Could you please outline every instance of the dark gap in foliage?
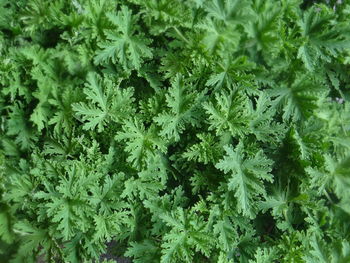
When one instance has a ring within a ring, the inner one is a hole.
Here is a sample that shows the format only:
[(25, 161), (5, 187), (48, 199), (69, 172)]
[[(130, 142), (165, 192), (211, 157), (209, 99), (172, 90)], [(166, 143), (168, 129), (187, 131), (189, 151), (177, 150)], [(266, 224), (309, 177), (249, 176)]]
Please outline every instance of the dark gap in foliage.
[(2, 28), (1, 31), (5, 36), (5, 37), (9, 39), (13, 39), (15, 36), (14, 32), (12, 30), (4, 28)]
[(304, 0), (300, 7), (304, 10), (308, 8), (314, 4), (319, 2), (323, 0)]
[(292, 216), (293, 220), (292, 225), (295, 230), (303, 231), (302, 230), (306, 228), (307, 223), (305, 222), (305, 218), (307, 218), (307, 214), (301, 209), (301, 205), (296, 205), (293, 207), (293, 211)]
[(256, 226), (257, 233), (260, 238), (261, 242), (266, 242), (270, 241), (265, 238), (270, 238), (276, 235), (277, 234), (276, 223), (276, 222), (272, 215), (268, 212), (264, 213), (260, 212), (256, 217), (254, 220), (255, 228)]
[(324, 4), (332, 8), (336, 6), (342, 5), (342, 4), (346, 3), (345, 0), (304, 0), (300, 7), (304, 10), (310, 7), (315, 4)]
[(126, 79), (122, 81), (120, 85), (122, 88), (133, 87), (135, 91), (134, 93), (136, 101), (143, 100), (144, 100), (151, 96), (154, 91), (148, 84), (148, 82), (142, 77), (138, 76), (137, 71), (133, 70), (129, 79)]
[[(129, 258), (120, 256), (121, 255), (123, 255), (126, 250), (126, 246), (121, 243), (117, 241), (113, 240), (109, 242), (107, 242), (107, 249), (106, 253), (102, 254), (100, 258), (101, 263), (104, 260), (113, 260), (119, 263), (130, 263), (133, 261)], [(98, 262), (96, 261), (95, 261), (96, 263)]]
[(58, 44), (60, 40), (60, 36), (64, 31), (64, 30), (58, 27), (53, 27), (53, 28), (45, 30), (39, 33), (38, 34), (34, 39), (36, 41), (44, 48), (54, 48)]

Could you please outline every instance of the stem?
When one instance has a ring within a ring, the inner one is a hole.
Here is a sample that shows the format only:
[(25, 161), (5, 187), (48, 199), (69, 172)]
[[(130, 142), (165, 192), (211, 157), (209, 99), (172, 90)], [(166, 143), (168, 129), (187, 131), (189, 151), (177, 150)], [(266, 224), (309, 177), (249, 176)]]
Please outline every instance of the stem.
[(226, 67), (224, 67), (224, 66), (221, 62), (217, 62), (218, 65), (225, 71), (226, 71)]
[(326, 197), (329, 201), (331, 204), (335, 204), (334, 203), (328, 193), (324, 188), (323, 191)]
[(188, 44), (190, 44), (190, 42), (182, 33), (176, 26), (173, 26), (173, 27), (175, 31), (183, 41), (184, 41)]
[(63, 252), (60, 246), (57, 242), (55, 238), (51, 237), (51, 239), (53, 242), (58, 252), (60, 257), (62, 258), (60, 259), (64, 259), (64, 257)]

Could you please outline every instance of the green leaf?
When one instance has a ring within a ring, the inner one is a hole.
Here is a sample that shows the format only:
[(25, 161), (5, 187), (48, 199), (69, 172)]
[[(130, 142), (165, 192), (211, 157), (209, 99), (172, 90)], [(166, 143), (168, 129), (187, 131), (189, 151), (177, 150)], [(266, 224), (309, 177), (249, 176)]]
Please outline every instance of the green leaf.
[(265, 263), (274, 262), (278, 259), (277, 256), (276, 250), (272, 249), (274, 248), (270, 249), (264, 248), (265, 249), (258, 248), (255, 254), (255, 259), (253, 260), (249, 260), (249, 263)]
[(324, 190), (331, 189), (335, 192), (340, 199), (349, 200), (350, 196), (348, 189), (350, 185), (350, 178), (349, 174), (350, 166), (350, 155), (344, 158), (339, 160), (337, 160), (329, 155), (325, 155), (325, 164), (323, 170), (316, 169), (309, 166), (306, 170), (311, 177), (312, 183), (313, 186), (318, 188), (320, 194), (324, 194)]
[(5, 211), (1, 212), (0, 215), (0, 234), (1, 240), (5, 241), (7, 243), (12, 243), (14, 239), (11, 223), (11, 219), (9, 214)]
[(196, 126), (198, 117), (196, 110), (196, 103), (199, 98), (192, 90), (191, 86), (185, 84), (183, 76), (177, 75), (174, 80), (172, 86), (169, 90), (167, 96), (166, 94), (166, 99), (168, 110), (160, 114), (153, 120), (162, 127), (161, 135), (169, 139), (172, 139), (176, 141), (180, 140), (180, 135), (185, 129), (187, 124), (191, 124), (192, 126)]
[(237, 210), (246, 216), (254, 217), (256, 209), (256, 200), (267, 195), (263, 183), (265, 181), (273, 182), (273, 178), (270, 173), (272, 164), (273, 162), (265, 157), (262, 151), (257, 152), (254, 156), (248, 156), (244, 152), (242, 143), (239, 143), (235, 149), (230, 146), (225, 146), (226, 156), (217, 163), (215, 167), (220, 170), (224, 171), (225, 174), (229, 173), (230, 175), (227, 185), (227, 189), (234, 192), (234, 195), (237, 200)]
[(195, 144), (188, 148), (186, 152), (184, 152), (183, 157), (187, 159), (188, 160), (192, 160), (206, 164), (211, 163), (216, 163), (217, 159), (221, 152), (218, 144), (215, 137), (210, 134), (197, 134), (198, 139), (202, 140), (200, 142)]
[(235, 51), (240, 41), (240, 35), (236, 28), (232, 26), (226, 26), (219, 22), (214, 21), (211, 19), (207, 19), (200, 27), (205, 33), (204, 37), (202, 42), (206, 49), (211, 54), (217, 50), (221, 51), (229, 48), (232, 52)]
[(21, 242), (19, 250), (20, 250), (21, 254), (26, 255), (24, 254), (30, 255), (33, 253), (37, 253), (39, 246), (44, 246), (45, 250), (47, 251), (53, 244), (46, 230), (40, 229), (32, 225), (27, 221), (18, 221), (14, 226), (14, 231), (22, 237), (22, 242)]
[(139, 168), (145, 165), (148, 159), (156, 156), (160, 152), (165, 152), (166, 148), (162, 140), (156, 135), (154, 126), (152, 126), (146, 130), (144, 126), (139, 120), (134, 119), (125, 121), (123, 127), (123, 131), (118, 132), (118, 134), (114, 137), (118, 141), (126, 141), (125, 151), (129, 153), (127, 161), (131, 163), (134, 167)]
[(132, 257), (133, 258), (133, 262), (138, 263), (157, 261), (161, 260), (160, 259), (160, 251), (158, 247), (150, 240), (145, 240), (139, 243), (135, 242), (131, 242), (131, 246), (128, 249), (124, 255), (128, 257)]
[(255, 110), (252, 109), (252, 118), (249, 124), (249, 127), (251, 131), (256, 137), (257, 140), (265, 142), (274, 143), (278, 143), (283, 137), (285, 132), (285, 128), (283, 124), (274, 121), (274, 117), (276, 112), (272, 105), (272, 101), (266, 93), (261, 93), (257, 99), (256, 98), (256, 103)]
[(249, 13), (251, 12), (251, 8), (248, 1), (230, 0), (212, 0), (205, 2), (205, 9), (208, 13), (209, 16), (214, 18), (225, 22), (225, 24), (234, 23), (243, 24), (249, 21)]
[(9, 113), (10, 118), (7, 123), (7, 134), (11, 136), (14, 135), (16, 136), (15, 142), (19, 145), (21, 149), (28, 149), (37, 139), (33, 130), (31, 126), (28, 122), (28, 117), (25, 112), (23, 108), (24, 107), (22, 103), (17, 103), (19, 104), (15, 104), (10, 107), (11, 112)]
[(117, 63), (117, 58), (125, 68), (140, 68), (144, 58), (152, 58), (152, 52), (148, 45), (152, 42), (146, 38), (141, 33), (135, 34), (138, 29), (136, 25), (137, 17), (136, 15), (132, 15), (132, 11), (125, 6), (122, 6), (120, 11), (116, 15), (112, 13), (108, 13), (107, 15), (110, 21), (117, 27), (117, 32), (110, 30), (106, 33), (108, 41), (99, 44), (99, 47), (103, 49), (98, 52), (94, 60), (96, 64), (100, 64), (102, 62), (107, 62), (111, 59), (113, 63)]
[(206, 111), (207, 115), (209, 116), (208, 121), (210, 125), (209, 130), (215, 130), (217, 135), (221, 135), (228, 130), (233, 136), (243, 136), (247, 132), (247, 128), (249, 121), (251, 117), (249, 109), (250, 109), (250, 102), (248, 98), (244, 95), (237, 92), (230, 91), (230, 93), (224, 92), (219, 93), (215, 94), (215, 103), (210, 102), (206, 102), (202, 105)]
[(313, 82), (309, 76), (305, 75), (300, 75), (301, 77), (296, 78), (294, 82), (288, 85), (282, 84), (278, 87), (274, 87), (270, 92), (271, 97), (276, 97), (272, 104), (278, 109), (283, 108), (283, 118), (286, 120), (291, 120), (296, 121), (308, 119), (318, 107), (320, 103), (324, 100), (328, 92), (322, 84)]
[(223, 251), (229, 252), (234, 248), (236, 239), (238, 235), (236, 231), (233, 226), (233, 225), (227, 217), (226, 217), (222, 220), (217, 221), (213, 228), (213, 230), (214, 234), (218, 236), (218, 240), (219, 240), (218, 244)]
[(199, 221), (195, 214), (186, 211), (180, 208), (178, 208), (175, 213), (161, 215), (161, 219), (171, 228), (170, 232), (164, 235), (164, 242), (162, 245), (162, 253), (161, 262), (176, 262), (176, 260), (184, 260), (184, 262), (192, 262), (194, 251), (198, 251), (209, 257), (209, 255), (211, 248), (209, 241), (212, 240), (208, 233), (204, 232), (205, 225), (203, 221)]
[(321, 64), (320, 61), (324, 63), (331, 61), (331, 57), (336, 55), (343, 50), (350, 47), (350, 40), (348, 30), (340, 24), (334, 23), (332, 21), (334, 16), (330, 10), (324, 6), (317, 7), (313, 7), (304, 12), (301, 19), (296, 21), (300, 29), (301, 33), (305, 40), (298, 50), (298, 58), (301, 58), (304, 63), (306, 68), (310, 71), (314, 71)]
[(87, 77), (88, 82), (84, 91), (87, 97), (90, 101), (90, 105), (82, 102), (73, 104), (72, 106), (77, 115), (81, 117), (83, 123), (84, 121), (83, 129), (88, 130), (93, 130), (97, 128), (97, 132), (102, 132), (105, 127), (109, 122), (114, 121), (118, 122), (127, 117), (133, 112), (132, 106), (133, 98), (132, 99), (133, 91), (131, 88), (123, 90), (118, 87), (115, 87), (110, 81), (106, 80), (104, 82), (95, 74), (89, 73)]

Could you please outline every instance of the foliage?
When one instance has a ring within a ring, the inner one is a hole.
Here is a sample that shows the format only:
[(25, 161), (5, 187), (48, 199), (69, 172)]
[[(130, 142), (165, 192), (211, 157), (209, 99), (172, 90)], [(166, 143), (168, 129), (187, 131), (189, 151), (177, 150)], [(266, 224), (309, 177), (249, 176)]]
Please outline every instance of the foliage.
[(0, 215), (0, 262), (102, 262), (102, 256), (110, 245), (116, 243), (115, 252), (139, 263), (214, 262), (226, 263), (317, 262), (350, 262), (350, 18), (350, 5), (349, 1), (323, 0), (146, 0), (0, 0)]

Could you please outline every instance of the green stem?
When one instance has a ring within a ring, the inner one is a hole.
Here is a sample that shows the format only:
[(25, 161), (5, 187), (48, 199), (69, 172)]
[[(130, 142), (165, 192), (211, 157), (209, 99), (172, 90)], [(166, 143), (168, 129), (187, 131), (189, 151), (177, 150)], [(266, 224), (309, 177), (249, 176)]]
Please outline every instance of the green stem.
[(64, 254), (60, 246), (57, 242), (55, 238), (51, 237), (51, 239), (55, 246), (58, 252), (60, 257), (61, 257), (62, 261), (64, 258)]
[(324, 188), (323, 191), (326, 197), (329, 201), (331, 204), (335, 204), (334, 203), (328, 193)]
[(180, 38), (188, 44), (190, 44), (190, 42), (182, 33), (176, 26), (173, 26), (173, 27), (175, 31), (180, 37)]

